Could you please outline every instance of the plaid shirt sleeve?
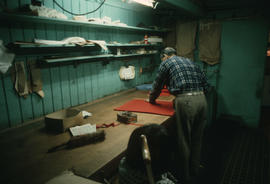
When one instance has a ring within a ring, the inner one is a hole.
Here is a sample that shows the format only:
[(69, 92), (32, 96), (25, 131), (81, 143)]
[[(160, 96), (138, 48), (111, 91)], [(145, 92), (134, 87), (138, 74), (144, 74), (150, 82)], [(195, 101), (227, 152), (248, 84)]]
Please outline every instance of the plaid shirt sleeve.
[(150, 93), (149, 100), (150, 103), (154, 103), (157, 98), (160, 94), (162, 89), (166, 82), (168, 75), (168, 68), (166, 64), (166, 62), (162, 62), (159, 68), (159, 70), (156, 77), (155, 81), (153, 82), (152, 89)]

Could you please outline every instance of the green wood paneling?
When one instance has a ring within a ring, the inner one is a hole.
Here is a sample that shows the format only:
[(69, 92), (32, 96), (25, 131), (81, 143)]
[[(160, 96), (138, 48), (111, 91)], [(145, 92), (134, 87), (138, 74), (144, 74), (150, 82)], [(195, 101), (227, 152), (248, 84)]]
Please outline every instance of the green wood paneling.
[[(43, 100), (43, 104), (44, 112), (45, 115), (53, 112), (54, 111), (53, 104), (52, 91), (51, 82), (50, 69), (46, 68), (45, 68), (41, 70), (43, 86), (43, 89), (45, 96)], [(63, 102), (65, 102), (64, 100)]]
[(8, 113), (8, 109), (6, 101), (5, 88), (4, 90), (5, 86), (3, 83), (3, 75), (1, 75), (0, 92), (0, 109), (1, 113), (0, 120), (0, 129), (5, 129), (9, 127), (9, 120)]
[(77, 72), (78, 84), (78, 92), (79, 102), (77, 103), (82, 104), (87, 102), (86, 98), (85, 83), (84, 68), (87, 65), (85, 64), (80, 64), (79, 66), (78, 64), (77, 70), (76, 74)]
[(76, 77), (76, 73), (77, 69), (73, 66), (69, 66), (69, 84), (70, 90), (71, 102), (71, 106), (74, 106), (79, 104), (78, 101), (79, 103), (78, 90), (78, 82)]
[(85, 78), (85, 88), (86, 102), (91, 102), (93, 99), (93, 95), (92, 82), (92, 78), (91, 63), (87, 63), (86, 63), (84, 68), (83, 66), (83, 71)]
[(54, 111), (55, 111), (59, 110), (63, 108), (62, 100), (62, 96), (61, 91), (62, 93), (61, 87), (60, 70), (60, 68), (58, 67), (52, 67), (50, 70), (51, 83), (52, 95)]
[(265, 22), (258, 20), (246, 20), (241, 21), (227, 21), (223, 23), (222, 38), (221, 44), (222, 50), (222, 56), (220, 70), (218, 90), (218, 113), (231, 114), (241, 116), (248, 125), (253, 126), (258, 126), (260, 116), (261, 94), (263, 83), (265, 56), (268, 32), (269, 32), (267, 24)]
[(6, 0), (7, 7), (10, 9), (14, 9), (13, 10), (19, 7), (20, 1), (12, 1)]
[(104, 70), (101, 62), (97, 62), (96, 65), (96, 69), (98, 72), (96, 75), (97, 79), (96, 77), (97, 83), (97, 88), (94, 89), (97, 91), (96, 95), (97, 93), (97, 98), (99, 98), (103, 97), (105, 93), (103, 84), (104, 80), (104, 76), (103, 71)]
[(71, 99), (70, 90), (69, 73), (69, 67), (67, 66), (62, 66), (64, 67), (60, 67), (60, 71), (61, 85), (61, 92), (62, 96), (63, 108), (67, 108), (71, 106)]
[(21, 108), (18, 96), (14, 89), (14, 86), (11, 79), (10, 75), (4, 75), (3, 78), (3, 83), (5, 87), (5, 92), (7, 100), (7, 107), (9, 111), (8, 114), (10, 121), (10, 126), (14, 126), (19, 125), (22, 121)]
[[(104, 65), (102, 60), (92, 61), (77, 65), (68, 65), (50, 66), (42, 67), (41, 70), (43, 85), (43, 90), (45, 94), (44, 100), (34, 93), (29, 95), (26, 99), (19, 97), (15, 91), (10, 78), (10, 74), (1, 75), (1, 85), (0, 96), (1, 112), (5, 113), (0, 119), (0, 130), (17, 125), (28, 120), (42, 116), (61, 109), (89, 102), (110, 94), (133, 87), (144, 82), (144, 78), (150, 81), (149, 76), (145, 77), (145, 74), (141, 75), (136, 75), (136, 79), (129, 81), (121, 81), (118, 74), (121, 66), (126, 65), (134, 65), (138, 74), (140, 64), (149, 65), (148, 58), (143, 61), (139, 58), (133, 58), (128, 61), (118, 60), (111, 60), (108, 64)], [(126, 30), (110, 29), (86, 27), (82, 26), (41, 23), (26, 23), (22, 22), (17, 24), (9, 23), (0, 25), (0, 38), (6, 44), (17, 40), (26, 41), (31, 41), (35, 38), (41, 39), (58, 40), (73, 36), (80, 36), (86, 39), (112, 41), (126, 43), (143, 39), (145, 32), (138, 32)], [(111, 17), (113, 21), (118, 20), (131, 26), (136, 26), (139, 22), (148, 23), (153, 21), (149, 13), (138, 12), (137, 10), (133, 10), (131, 5), (122, 2), (108, 1), (101, 9), (94, 13), (86, 16), (89, 17), (103, 18), (105, 16)], [(94, 10), (99, 6), (99, 2), (82, 0), (78, 1), (66, 0), (57, 1), (65, 8), (75, 13), (83, 13)], [(30, 3), (30, 0), (18, 0), (16, 1), (5, 1), (9, 8), (16, 8), (20, 5)], [(44, 1), (45, 7), (53, 8), (67, 15), (70, 20), (73, 16), (64, 12), (53, 3), (53, 1)], [(16, 61), (37, 60), (43, 56), (26, 56), (22, 57), (16, 56)], [(75, 56), (81, 56), (77, 52)]]
[(92, 82), (92, 91), (93, 99), (97, 99), (98, 97), (98, 90), (97, 92), (98, 88), (98, 72), (99, 72), (96, 65), (97, 65), (97, 62), (93, 62), (92, 64), (91, 62), (91, 72), (92, 76), (91, 74)]

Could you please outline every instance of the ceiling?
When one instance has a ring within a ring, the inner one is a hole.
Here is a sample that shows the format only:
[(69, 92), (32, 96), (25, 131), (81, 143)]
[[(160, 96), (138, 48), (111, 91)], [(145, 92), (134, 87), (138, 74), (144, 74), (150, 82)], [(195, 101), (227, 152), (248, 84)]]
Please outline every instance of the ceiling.
[(247, 10), (255, 12), (259, 12), (263, 13), (268, 14), (270, 5), (270, 0), (155, 0), (159, 2), (158, 7), (157, 5), (157, 10), (161, 11), (172, 11), (175, 13), (184, 12), (184, 14), (189, 14), (195, 16), (203, 16), (210, 13), (220, 11), (243, 10)]

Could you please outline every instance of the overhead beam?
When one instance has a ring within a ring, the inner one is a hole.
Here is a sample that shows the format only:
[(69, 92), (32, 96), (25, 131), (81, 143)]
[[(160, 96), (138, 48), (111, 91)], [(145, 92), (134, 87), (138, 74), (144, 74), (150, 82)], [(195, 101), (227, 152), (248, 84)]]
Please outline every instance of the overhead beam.
[(201, 6), (197, 5), (194, 3), (188, 0), (162, 0), (159, 2), (163, 2), (175, 7), (175, 8), (180, 9), (186, 12), (195, 16), (203, 16), (205, 12), (204, 11), (204, 10)]

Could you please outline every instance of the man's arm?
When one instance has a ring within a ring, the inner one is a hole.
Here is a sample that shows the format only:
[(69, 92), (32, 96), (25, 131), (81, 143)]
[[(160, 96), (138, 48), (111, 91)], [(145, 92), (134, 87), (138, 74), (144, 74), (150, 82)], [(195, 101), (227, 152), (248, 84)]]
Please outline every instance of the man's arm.
[(159, 68), (159, 70), (157, 74), (156, 78), (153, 83), (152, 85), (152, 89), (149, 96), (149, 103), (155, 104), (155, 100), (157, 99), (160, 94), (166, 80), (168, 76), (168, 73), (166, 65), (163, 63), (162, 63)]

